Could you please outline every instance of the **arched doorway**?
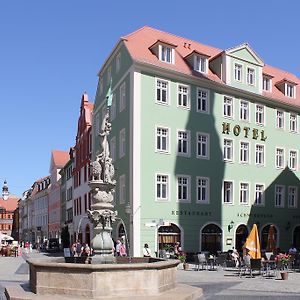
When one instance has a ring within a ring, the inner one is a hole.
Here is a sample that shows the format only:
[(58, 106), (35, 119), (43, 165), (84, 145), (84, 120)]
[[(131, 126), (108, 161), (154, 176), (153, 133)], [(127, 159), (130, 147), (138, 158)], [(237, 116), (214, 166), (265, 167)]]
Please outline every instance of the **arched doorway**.
[(295, 227), (293, 234), (293, 244), (298, 250), (300, 247), (300, 226), (296, 226), (298, 227)]
[(118, 226), (118, 237), (116, 238), (124, 238), (125, 236), (125, 229), (123, 224), (120, 224), (119, 228)]
[(218, 251), (222, 251), (222, 231), (220, 227), (214, 224), (208, 224), (202, 229), (201, 244), (201, 251), (206, 251), (208, 252), (216, 255)]
[(167, 252), (172, 253), (174, 250), (175, 243), (177, 242), (181, 243), (181, 232), (180, 228), (176, 225), (172, 223), (171, 222), (169, 226), (160, 226), (158, 229), (158, 248), (160, 253), (164, 250)]
[(246, 225), (242, 224), (237, 227), (235, 239), (235, 248), (236, 248), (238, 252), (242, 252), (242, 248), (245, 243), (249, 233)]
[(86, 242), (89, 246), (90, 244), (90, 228), (89, 224), (87, 224), (85, 230), (85, 244)]
[[(267, 225), (263, 227), (261, 233), (261, 249), (265, 249), (267, 248), (268, 236), (269, 230), (271, 225)], [(274, 236), (276, 244), (277, 244), (277, 230), (275, 226), (273, 224), (274, 232)]]

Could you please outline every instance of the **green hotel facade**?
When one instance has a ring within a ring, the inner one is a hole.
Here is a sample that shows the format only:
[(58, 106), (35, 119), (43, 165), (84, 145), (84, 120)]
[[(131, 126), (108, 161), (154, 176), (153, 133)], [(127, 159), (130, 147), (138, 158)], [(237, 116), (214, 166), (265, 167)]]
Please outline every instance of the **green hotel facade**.
[(262, 247), (266, 247), (267, 236), (270, 224), (275, 226), (277, 246), (286, 251), (293, 242), (300, 249), (299, 174), (299, 120), (300, 105), (299, 80), (296, 76), (265, 64), (247, 43), (227, 50), (218, 49), (148, 27), (144, 27), (120, 39), (101, 68), (93, 113), (93, 130), (92, 135), (93, 157), (98, 154), (100, 148), (98, 134), (106, 109), (106, 94), (111, 84), (113, 100), (110, 110), (112, 129), (109, 138), (111, 155), (115, 164), (117, 185), (115, 195), (115, 206), (119, 218), (114, 224), (113, 235), (114, 239), (127, 233), (129, 250), (132, 255), (141, 256), (144, 243), (148, 243), (153, 252), (157, 252), (179, 241), (184, 251), (190, 252), (207, 251), (214, 253), (234, 248), (241, 248), (254, 223), (258, 225)]

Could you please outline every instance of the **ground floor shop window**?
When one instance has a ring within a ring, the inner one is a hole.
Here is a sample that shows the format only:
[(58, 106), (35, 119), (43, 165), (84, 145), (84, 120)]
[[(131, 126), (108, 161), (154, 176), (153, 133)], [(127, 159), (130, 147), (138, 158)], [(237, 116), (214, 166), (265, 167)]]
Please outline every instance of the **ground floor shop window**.
[(181, 243), (181, 231), (179, 227), (172, 223), (168, 226), (160, 226), (158, 229), (158, 241), (159, 257), (163, 257), (170, 256), (174, 255), (174, 249), (175, 245), (177, 242)]
[(235, 243), (235, 248), (236, 248), (238, 252), (242, 252), (243, 245), (244, 245), (249, 234), (248, 229), (246, 225), (239, 225), (237, 228), (236, 232)]

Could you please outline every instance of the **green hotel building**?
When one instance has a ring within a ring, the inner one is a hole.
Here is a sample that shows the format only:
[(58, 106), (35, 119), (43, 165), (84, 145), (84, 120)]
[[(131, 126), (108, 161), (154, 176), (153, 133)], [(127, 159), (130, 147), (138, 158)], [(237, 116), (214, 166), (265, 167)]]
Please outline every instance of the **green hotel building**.
[(299, 79), (294, 75), (266, 64), (247, 43), (225, 50), (215, 48), (181, 37), (148, 27), (144, 27), (121, 38), (104, 63), (100, 71), (93, 115), (93, 157), (99, 153), (99, 131), (106, 109), (106, 95), (110, 85), (113, 93), (113, 101), (110, 110), (112, 129), (109, 138), (111, 155), (115, 164), (117, 185), (115, 195), (115, 206), (119, 219), (114, 223), (113, 238), (127, 234), (130, 254), (140, 256), (145, 242), (155, 252), (180, 242), (183, 250), (189, 252), (208, 251), (214, 253), (235, 247), (240, 250), (254, 223), (258, 225), (262, 248), (266, 248), (267, 236), (270, 225), (274, 224), (277, 246), (286, 251), (292, 243), (300, 249), (299, 172), (299, 122), (300, 104)]

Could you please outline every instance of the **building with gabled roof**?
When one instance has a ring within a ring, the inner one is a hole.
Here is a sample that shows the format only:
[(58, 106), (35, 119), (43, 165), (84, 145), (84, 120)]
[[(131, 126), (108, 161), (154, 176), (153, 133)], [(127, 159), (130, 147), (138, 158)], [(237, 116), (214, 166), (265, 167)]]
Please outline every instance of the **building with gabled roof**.
[(110, 135), (110, 150), (116, 169), (117, 184), (115, 198), (119, 221), (115, 222), (114, 239), (128, 232), (131, 255), (138, 256), (142, 254), (143, 243), (147, 243), (155, 252), (160, 253), (180, 242), (184, 251), (192, 252), (205, 251), (215, 253), (235, 247), (240, 250), (254, 222), (258, 224), (262, 247), (265, 248), (270, 225), (274, 224), (277, 247), (287, 249), (292, 242), (300, 249), (299, 176), (299, 149), (300, 139), (299, 130), (300, 98), (299, 79), (295, 75), (269, 65), (246, 43), (224, 50), (202, 44), (198, 42), (146, 26), (121, 38), (101, 67), (93, 114), (93, 159), (98, 154), (100, 149), (98, 133), (106, 108), (106, 96), (109, 86), (114, 94), (110, 113), (112, 128)]

